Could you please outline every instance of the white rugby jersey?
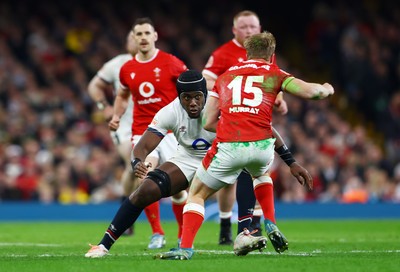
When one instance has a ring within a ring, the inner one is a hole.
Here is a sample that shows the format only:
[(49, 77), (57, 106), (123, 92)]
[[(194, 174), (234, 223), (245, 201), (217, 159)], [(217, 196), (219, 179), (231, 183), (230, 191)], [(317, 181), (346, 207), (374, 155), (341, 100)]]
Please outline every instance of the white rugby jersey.
[[(106, 62), (103, 66), (97, 73), (97, 76), (109, 84), (113, 84), (114, 90), (114, 97), (117, 91), (120, 86), (119, 75), (120, 69), (124, 63), (132, 59), (133, 58), (131, 54), (121, 54)], [(127, 108), (124, 114), (121, 116), (120, 127), (118, 131), (123, 127), (128, 126), (130, 132), (131, 131), (131, 127), (133, 120), (133, 102), (130, 97)]]
[(202, 126), (202, 118), (204, 110), (201, 113), (200, 117), (196, 119), (190, 118), (187, 113), (181, 105), (178, 97), (175, 100), (157, 112), (153, 120), (149, 126), (149, 129), (156, 133), (160, 133), (161, 135), (165, 136), (169, 130), (173, 132), (179, 144), (177, 152), (183, 154), (188, 154), (202, 159), (211, 145), (215, 137), (215, 133), (204, 130)]

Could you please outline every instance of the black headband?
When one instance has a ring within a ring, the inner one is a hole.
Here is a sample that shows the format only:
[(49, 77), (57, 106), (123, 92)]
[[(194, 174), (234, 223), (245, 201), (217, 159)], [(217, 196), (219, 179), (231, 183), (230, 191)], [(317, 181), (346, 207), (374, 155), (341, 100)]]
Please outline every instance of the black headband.
[(184, 92), (188, 92), (199, 91), (203, 92), (203, 93), (205, 97), (207, 96), (207, 92), (206, 81), (202, 74), (194, 70), (187, 70), (181, 74), (177, 80), (176, 86), (179, 96)]

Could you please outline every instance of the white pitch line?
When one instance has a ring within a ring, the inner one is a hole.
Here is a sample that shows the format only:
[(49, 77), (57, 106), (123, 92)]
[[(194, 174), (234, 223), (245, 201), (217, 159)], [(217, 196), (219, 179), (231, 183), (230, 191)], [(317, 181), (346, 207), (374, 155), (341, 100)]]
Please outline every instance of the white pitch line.
[(3, 246), (28, 246), (45, 247), (60, 247), (63, 245), (57, 244), (51, 244), (33, 243), (21, 243), (23, 242), (14, 243), (0, 242), (0, 247)]
[[(400, 249), (386, 250), (360, 250), (338, 251), (324, 251), (320, 249), (316, 249), (310, 252), (291, 252), (290, 250), (283, 253), (281, 256), (296, 256), (307, 257), (328, 254), (365, 254), (384, 253), (391, 254), (396, 253), (400, 253)], [(37, 257), (43, 258), (62, 257), (75, 257), (84, 256), (84, 252), (74, 252), (71, 254), (48, 254), (48, 253), (36, 255), (18, 254), (10, 254), (0, 255), (0, 257), (16, 258)], [(51, 247), (60, 247), (64, 245), (58, 244), (51, 244), (29, 243), (0, 243), (0, 246), (22, 246)], [(198, 249), (194, 251), (200, 255), (230, 255), (234, 256), (233, 250), (200, 250)], [(118, 257), (153, 256), (158, 252), (148, 252), (136, 251), (138, 252), (128, 254), (126, 253), (121, 253), (113, 254), (112, 252), (108, 255)], [(261, 255), (276, 256), (280, 255), (272, 251), (266, 251), (262, 252), (254, 251), (248, 254), (251, 255)]]

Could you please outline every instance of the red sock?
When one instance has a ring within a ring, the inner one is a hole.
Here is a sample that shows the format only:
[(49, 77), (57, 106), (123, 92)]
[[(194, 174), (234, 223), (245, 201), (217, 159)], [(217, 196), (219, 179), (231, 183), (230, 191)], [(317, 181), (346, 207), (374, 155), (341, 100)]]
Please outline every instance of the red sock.
[(254, 191), (256, 198), (259, 202), (263, 212), (264, 216), (264, 218), (269, 220), (274, 223), (276, 223), (275, 217), (274, 198), (273, 184), (269, 183), (261, 183), (255, 187)]
[(185, 211), (183, 214), (183, 227), (181, 244), (180, 248), (192, 248), (195, 237), (202, 224), (204, 220), (204, 207), (198, 204), (189, 203), (185, 205)]
[(160, 212), (159, 201), (158, 201), (151, 204), (144, 209), (145, 213), (150, 224), (151, 225), (153, 234), (159, 233), (158, 234), (164, 235), (164, 232), (161, 225), (160, 216)]
[(178, 238), (181, 238), (182, 236), (183, 215), (183, 209), (185, 205), (185, 202), (181, 203), (178, 203), (172, 202), (172, 209), (175, 216), (176, 220), (178, 224)]

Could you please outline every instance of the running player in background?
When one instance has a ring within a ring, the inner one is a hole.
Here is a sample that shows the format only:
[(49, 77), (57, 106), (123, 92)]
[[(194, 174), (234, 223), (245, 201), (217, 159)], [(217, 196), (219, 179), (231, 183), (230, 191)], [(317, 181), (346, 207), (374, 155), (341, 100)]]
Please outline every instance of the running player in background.
[[(107, 91), (110, 85), (112, 85), (115, 96), (120, 84), (119, 77), (119, 73), (120, 69), (124, 63), (132, 59), (137, 52), (137, 48), (134, 40), (132, 31), (129, 31), (126, 40), (126, 50), (128, 53), (119, 55), (106, 62), (89, 83), (88, 88), (88, 92), (93, 101), (95, 101), (98, 110), (102, 111), (104, 118), (107, 122), (112, 119), (113, 107), (108, 102), (106, 96)], [(120, 181), (120, 185), (122, 186), (122, 195), (121, 204), (139, 184), (134, 184), (137, 180), (134, 175), (131, 168), (130, 162), (132, 148), (131, 139), (131, 126), (133, 121), (132, 117), (133, 107), (133, 101), (129, 100), (128, 106), (126, 111), (121, 118), (121, 123), (119, 127), (116, 131), (111, 131), (110, 134), (113, 142), (125, 164), (125, 168)], [(125, 234), (129, 235), (133, 234), (133, 226), (126, 230)]]
[[(130, 95), (134, 103), (132, 130), (132, 146), (134, 147), (149, 125), (157, 111), (174, 100), (177, 96), (175, 88), (176, 81), (179, 75), (187, 69), (186, 65), (180, 60), (174, 56), (158, 49), (155, 44), (158, 38), (158, 35), (154, 28), (153, 22), (148, 18), (140, 18), (135, 21), (132, 29), (133, 35), (138, 51), (135, 58), (125, 63), (120, 70), (119, 76), (121, 84), (114, 102), (114, 112), (111, 120), (109, 126), (111, 130), (118, 130), (122, 116), (126, 111)], [(148, 246), (149, 250), (163, 247), (165, 243), (164, 231), (161, 225), (160, 218), (159, 203), (157, 202), (145, 208), (145, 213), (152, 227), (153, 234), (150, 242)], [(177, 141), (172, 133), (168, 133), (158, 147), (152, 153), (147, 156), (146, 161), (152, 167), (148, 170), (153, 170), (160, 163), (164, 162), (174, 154), (177, 147)], [(173, 210), (176, 217), (182, 217), (182, 209), (186, 199), (179, 199), (179, 203), (173, 200)]]
[[(212, 90), (216, 79), (230, 67), (238, 62), (241, 62), (247, 59), (245, 48), (243, 46), (245, 39), (253, 35), (261, 33), (261, 27), (258, 15), (254, 11), (245, 10), (236, 14), (233, 19), (233, 25), (232, 30), (234, 38), (216, 49), (212, 54), (202, 72), (207, 81), (207, 86), (208, 90)], [(238, 178), (237, 189), (235, 184), (223, 188), (217, 194), (220, 211), (220, 228), (219, 245), (228, 245), (232, 244), (231, 220), (232, 212), (235, 200), (235, 192), (249, 192), (245, 194), (240, 194), (236, 193), (236, 197), (238, 205), (238, 227), (237, 234), (243, 230), (241, 224), (247, 224), (243, 221), (252, 220), (252, 228), (258, 230), (257, 235), (261, 235), (261, 227), (260, 223), (262, 211), (258, 204), (253, 212), (255, 197), (251, 185), (251, 178), (249, 174), (244, 171)], [(287, 105), (283, 98), (282, 92), (280, 92), (275, 102), (275, 109), (282, 114), (287, 114)], [(269, 230), (276, 229), (276, 224), (274, 207), (272, 206), (265, 215), (272, 223)], [(273, 184), (271, 179), (271, 187), (270, 198), (274, 200), (273, 189)], [(273, 55), (273, 63), (276, 60)], [(287, 244), (286, 240), (281, 242)], [(283, 248), (283, 244), (278, 247)]]
[[(216, 132), (216, 137), (198, 169), (190, 187), (187, 203), (184, 208), (182, 241), (179, 249), (157, 254), (156, 257), (163, 259), (184, 260), (190, 259), (193, 254), (193, 243), (196, 235), (204, 220), (204, 203), (209, 197), (222, 188), (235, 182), (242, 169), (246, 169), (254, 179), (253, 183), (255, 195), (261, 206), (264, 213), (268, 213), (268, 208), (271, 204), (270, 191), (271, 180), (268, 175), (268, 169), (273, 162), (274, 154), (274, 141), (272, 126), (272, 112), (277, 94), (282, 90), (306, 99), (323, 99), (334, 93), (333, 87), (328, 83), (320, 84), (306, 82), (291, 75), (280, 69), (272, 60), (276, 45), (275, 38), (271, 33), (264, 32), (250, 37), (243, 43), (248, 56), (248, 60), (233, 66), (218, 78), (207, 102), (203, 119), (204, 129)], [(312, 184), (306, 183), (302, 176), (298, 176), (298, 181), (312, 189)], [(269, 220), (265, 219), (265, 225), (269, 224)]]

